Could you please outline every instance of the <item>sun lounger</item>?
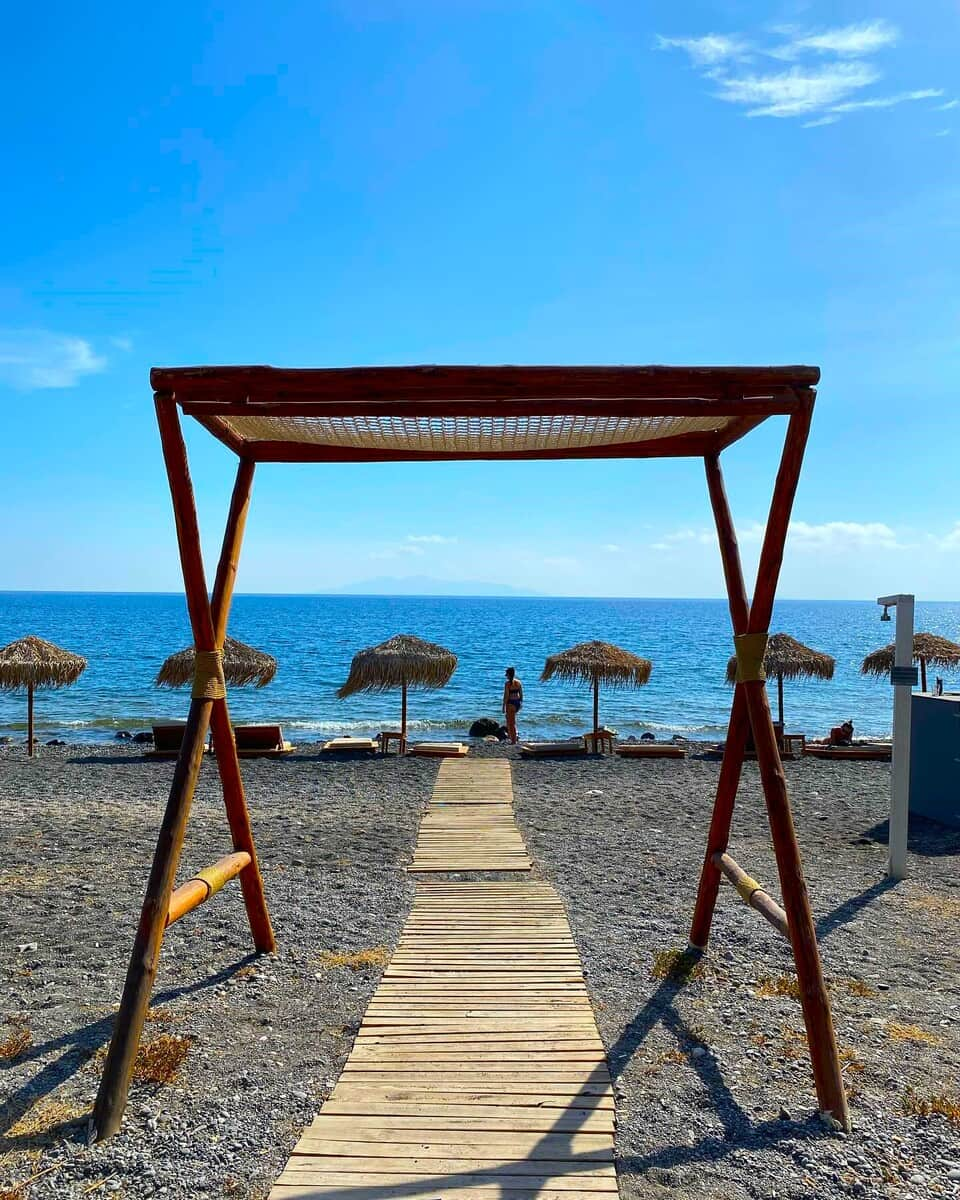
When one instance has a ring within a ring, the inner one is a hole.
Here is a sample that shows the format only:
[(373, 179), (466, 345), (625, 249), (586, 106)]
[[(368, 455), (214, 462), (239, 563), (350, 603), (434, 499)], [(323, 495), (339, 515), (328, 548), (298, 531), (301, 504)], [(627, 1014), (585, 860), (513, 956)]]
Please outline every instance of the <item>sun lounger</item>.
[(280, 724), (263, 724), (261, 725), (242, 725), (234, 726), (233, 731), (239, 757), (279, 757), (293, 751), (293, 744), (284, 740)]
[(463, 757), (467, 755), (469, 747), (465, 744), (457, 742), (426, 742), (408, 745), (405, 753), (410, 756), (433, 757)]
[(324, 753), (376, 753), (380, 744), (374, 739), (346, 736), (333, 739), (325, 742), (320, 749)]
[(648, 742), (626, 743), (621, 744), (616, 747), (616, 754), (621, 757), (626, 758), (686, 758), (687, 746), (671, 743)]
[(527, 758), (566, 757), (582, 757), (587, 755), (587, 747), (582, 739), (563, 741), (533, 742), (521, 744), (521, 756)]
[(803, 756), (829, 760), (846, 761), (873, 761), (890, 762), (892, 757), (892, 745), (888, 743), (863, 743), (846, 746), (832, 746), (824, 744), (808, 744), (803, 749)]
[[(153, 749), (145, 751), (144, 756), (149, 758), (164, 759), (176, 759), (179, 755), (186, 726), (186, 722), (157, 724), (152, 727), (154, 743)], [(204, 744), (204, 753), (208, 750), (209, 746)]]

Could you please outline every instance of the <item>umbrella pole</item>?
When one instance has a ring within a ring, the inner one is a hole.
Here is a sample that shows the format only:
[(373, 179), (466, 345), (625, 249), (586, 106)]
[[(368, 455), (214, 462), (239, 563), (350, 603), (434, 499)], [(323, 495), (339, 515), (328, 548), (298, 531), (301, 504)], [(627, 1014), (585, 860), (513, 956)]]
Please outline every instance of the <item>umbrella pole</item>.
[(927, 684), (926, 661), (922, 656), (919, 660), (920, 669), (921, 691), (926, 694), (927, 691)]
[(593, 722), (595, 735), (599, 733), (599, 680), (595, 677), (594, 682), (593, 713)]
[(407, 715), (407, 684), (405, 679), (402, 684), (401, 711), (401, 735), (400, 750), (401, 754), (405, 753), (406, 745)]
[(28, 754), (29, 758), (34, 756), (34, 688), (32, 683), (28, 683), (27, 711), (27, 734)]
[(778, 720), (782, 731), (785, 728), (784, 723), (783, 684), (783, 677), (782, 673), (778, 673), (777, 678), (778, 704)]

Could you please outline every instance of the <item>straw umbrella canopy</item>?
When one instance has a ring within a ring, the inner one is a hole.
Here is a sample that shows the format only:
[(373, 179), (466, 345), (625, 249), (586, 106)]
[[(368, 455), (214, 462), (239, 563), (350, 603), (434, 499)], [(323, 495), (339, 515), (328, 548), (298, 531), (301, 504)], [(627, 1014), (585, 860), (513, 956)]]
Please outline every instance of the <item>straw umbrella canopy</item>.
[[(914, 635), (912, 661), (919, 663), (921, 678), (921, 691), (927, 692), (927, 664), (946, 667), (954, 667), (960, 664), (960, 645), (940, 636), (925, 632), (919, 632)], [(864, 659), (861, 668), (861, 674), (888, 677), (894, 664), (895, 644), (892, 643), (873, 652)]]
[(401, 736), (405, 744), (407, 720), (407, 693), (409, 688), (425, 689), (440, 688), (446, 685), (455, 671), (458, 660), (456, 655), (438, 644), (425, 641), (412, 635), (399, 634), (378, 645), (360, 650), (353, 658), (348, 678), (337, 692), (337, 697), (342, 700), (360, 691), (381, 692), (401, 688)]
[(73, 684), (87, 667), (87, 661), (84, 657), (61, 649), (47, 641), (31, 635), (10, 643), (0, 650), (0, 690), (14, 691), (26, 688), (28, 699), (28, 755), (34, 756), (34, 690), (38, 688), (57, 688)]
[(605, 642), (595, 640), (578, 644), (567, 650), (548, 657), (540, 678), (543, 683), (554, 677), (572, 682), (592, 684), (594, 694), (593, 715), (595, 733), (599, 731), (599, 684), (615, 688), (638, 688), (648, 682), (652, 669), (651, 662), (619, 647)]
[[(278, 667), (277, 660), (271, 655), (231, 638), (226, 637), (223, 648), (223, 665), (225, 682), (237, 686), (254, 685), (262, 688), (274, 678)], [(195, 665), (195, 649), (191, 646), (168, 657), (162, 665), (155, 680), (156, 686), (174, 688), (185, 686), (193, 682)]]
[[(786, 633), (776, 633), (769, 636), (763, 662), (764, 669), (768, 678), (777, 677), (778, 719), (782, 727), (784, 719), (783, 694), (783, 680), (801, 678), (832, 679), (835, 667), (835, 658), (806, 646)], [(732, 656), (727, 665), (726, 677), (728, 684), (736, 683), (737, 667), (737, 656)]]

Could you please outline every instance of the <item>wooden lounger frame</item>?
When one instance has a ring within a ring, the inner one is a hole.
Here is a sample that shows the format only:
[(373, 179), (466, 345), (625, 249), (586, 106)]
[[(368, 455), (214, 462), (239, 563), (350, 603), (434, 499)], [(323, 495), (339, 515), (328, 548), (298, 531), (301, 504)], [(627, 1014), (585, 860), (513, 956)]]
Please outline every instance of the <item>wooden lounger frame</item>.
[[(721, 878), (731, 878), (750, 905), (790, 935), (820, 1108), (848, 1129), (849, 1120), (832, 1019), (790, 805), (762, 671), (762, 662), (792, 506), (812, 416), (819, 370), (813, 367), (429, 367), (306, 370), (242, 367), (154, 369), (151, 374), (161, 441), (173, 502), (185, 589), (198, 660), (198, 678), (161, 828), (115, 1028), (94, 1110), (94, 1135), (101, 1140), (119, 1128), (166, 925), (202, 903), (232, 877), (239, 877), (255, 947), (265, 953), (275, 949), (217, 654), (223, 643), (256, 462), (379, 462), (514, 459), (702, 457), (719, 538), (739, 666), (730, 722), (690, 935), (694, 947), (706, 947)], [(789, 423), (761, 552), (754, 601), (748, 600), (735, 532), (720, 470), (720, 453), (770, 416), (787, 416)], [(208, 599), (198, 525), (179, 412), (194, 418), (238, 456), (239, 464), (212, 595)], [(726, 854), (748, 732), (752, 730), (783, 896), (783, 909)], [(173, 891), (208, 726), (212, 734), (234, 852)]]

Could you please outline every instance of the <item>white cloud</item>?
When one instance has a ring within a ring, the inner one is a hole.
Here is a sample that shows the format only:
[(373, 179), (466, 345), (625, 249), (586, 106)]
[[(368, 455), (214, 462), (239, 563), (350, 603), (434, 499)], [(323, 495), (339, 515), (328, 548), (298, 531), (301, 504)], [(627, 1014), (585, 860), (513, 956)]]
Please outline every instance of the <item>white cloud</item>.
[(447, 536), (435, 534), (428, 534), (426, 535), (407, 535), (406, 541), (409, 543), (424, 544), (444, 545), (457, 543), (458, 539), (454, 536)]
[(125, 353), (130, 353), (133, 349), (133, 340), (127, 336), (124, 335), (120, 336), (114, 336), (109, 339), (110, 344), (117, 349)]
[(900, 35), (898, 28), (886, 20), (876, 20), (870, 22), (834, 28), (817, 33), (809, 33), (794, 37), (784, 46), (776, 48), (773, 53), (777, 56), (796, 57), (806, 51), (822, 54), (831, 54), (843, 58), (866, 56), (898, 43)]
[(611, 543), (609, 543), (602, 546), (602, 548), (606, 553), (616, 554), (621, 552), (621, 546)]
[(953, 109), (960, 105), (960, 100), (954, 99), (937, 106), (937, 111), (948, 111)]
[(21, 390), (60, 389), (76, 386), (82, 377), (102, 371), (108, 366), (106, 358), (96, 353), (91, 343), (84, 338), (35, 329), (1, 329), (0, 334), (0, 382)]
[(831, 108), (851, 93), (877, 81), (881, 76), (875, 68), (863, 63), (838, 63), (816, 68), (796, 68), (775, 74), (719, 77), (720, 91), (714, 94), (723, 101), (746, 106), (748, 117), (795, 117)]
[(944, 128), (935, 132), (934, 136), (939, 137), (944, 137), (949, 136), (953, 131), (949, 128)]
[[(857, 98), (855, 94), (879, 81), (883, 75), (868, 57), (899, 42), (900, 30), (891, 22), (880, 19), (820, 30), (781, 27), (751, 39), (738, 33), (683, 37), (657, 36), (658, 48), (683, 50), (699, 73), (716, 84), (715, 98), (745, 108), (747, 117), (808, 118), (803, 127), (812, 128), (836, 123), (840, 115), (868, 109), (886, 110), (905, 102), (941, 97), (942, 89), (924, 88), (882, 96)], [(738, 69), (736, 64), (755, 63), (762, 56), (793, 63), (789, 70)], [(781, 40), (770, 41), (774, 34)]]
[(789, 526), (788, 544), (800, 549), (844, 550), (865, 547), (874, 547), (884, 549), (895, 549), (899, 547), (897, 535), (889, 525), (879, 522), (862, 523), (837, 521), (815, 524), (802, 521), (792, 521)]
[(831, 111), (835, 113), (844, 113), (868, 109), (884, 109), (896, 106), (902, 103), (934, 98), (943, 95), (942, 89), (919, 89), (908, 92), (900, 93), (884, 97), (875, 97), (841, 103), (832, 107)]
[(670, 38), (657, 35), (656, 43), (659, 49), (680, 49), (687, 53), (694, 65), (699, 67), (714, 66), (727, 61), (742, 61), (749, 57), (751, 45), (738, 35), (723, 35), (711, 33), (700, 37), (684, 38)]

